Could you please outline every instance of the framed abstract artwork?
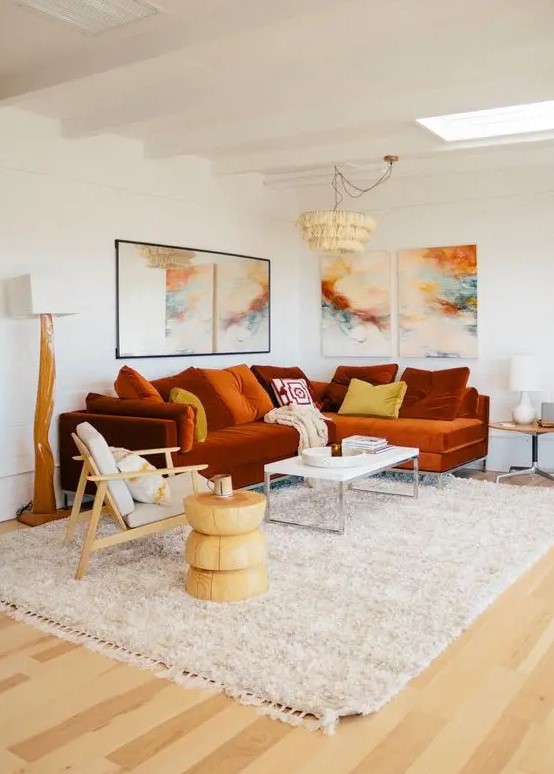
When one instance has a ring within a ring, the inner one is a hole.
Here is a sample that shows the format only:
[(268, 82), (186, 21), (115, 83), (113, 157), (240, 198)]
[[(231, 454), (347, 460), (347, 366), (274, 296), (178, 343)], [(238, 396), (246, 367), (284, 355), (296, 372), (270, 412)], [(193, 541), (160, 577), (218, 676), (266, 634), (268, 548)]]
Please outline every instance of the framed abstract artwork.
[(477, 245), (459, 245), (401, 250), (398, 255), (399, 341), (399, 356), (404, 357), (448, 357), (473, 358), (478, 356), (477, 295)]
[(326, 256), (321, 258), (321, 325), (322, 355), (327, 356), (386, 356), (391, 354), (391, 277), (389, 252), (371, 251), (367, 253), (344, 256)]
[(270, 260), (227, 253), (116, 239), (116, 358), (127, 358), (270, 352)]

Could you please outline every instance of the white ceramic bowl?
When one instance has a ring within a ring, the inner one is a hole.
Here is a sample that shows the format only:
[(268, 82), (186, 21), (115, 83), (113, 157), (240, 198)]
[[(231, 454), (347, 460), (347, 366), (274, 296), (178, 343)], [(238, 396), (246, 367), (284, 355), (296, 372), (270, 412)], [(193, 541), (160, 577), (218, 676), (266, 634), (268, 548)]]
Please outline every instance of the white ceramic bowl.
[(302, 452), (302, 459), (303, 463), (314, 467), (335, 468), (353, 467), (364, 463), (366, 459), (366, 453), (362, 450), (348, 450), (346, 455), (338, 457), (331, 456), (331, 447), (316, 447), (307, 449)]

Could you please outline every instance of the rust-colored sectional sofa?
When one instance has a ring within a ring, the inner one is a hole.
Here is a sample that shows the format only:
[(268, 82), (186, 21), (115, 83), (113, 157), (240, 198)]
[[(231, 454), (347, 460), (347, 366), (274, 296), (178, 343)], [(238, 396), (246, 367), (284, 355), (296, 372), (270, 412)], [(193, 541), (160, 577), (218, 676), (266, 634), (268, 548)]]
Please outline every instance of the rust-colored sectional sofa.
[[(61, 414), (59, 420), (61, 486), (64, 491), (75, 491), (81, 466), (72, 459), (75, 453), (71, 434), (79, 422), (88, 421), (104, 435), (110, 445), (133, 449), (178, 446), (181, 450), (173, 455), (176, 465), (207, 463), (206, 477), (222, 472), (231, 473), (236, 488), (262, 482), (264, 464), (296, 455), (299, 435), (292, 427), (264, 423), (262, 415), (276, 403), (268, 385), (273, 377), (301, 378), (305, 376), (300, 369), (265, 366), (251, 366), (259, 385), (266, 389), (267, 400), (256, 394), (248, 367), (239, 366), (234, 369), (187, 369), (179, 374), (150, 382), (158, 398), (147, 392), (144, 397), (119, 398), (94, 394), (87, 395), (87, 409)], [(466, 386), (456, 396), (451, 390), (436, 396), (428, 385), (423, 371), (416, 373), (405, 399), (408, 403), (404, 415), (397, 419), (341, 415), (336, 411), (353, 375), (376, 384), (392, 382), (398, 368), (395, 363), (381, 366), (338, 368), (332, 382), (308, 381), (313, 397), (321, 406), (328, 424), (330, 444), (353, 434), (385, 436), (392, 444), (418, 447), (420, 451), (420, 470), (441, 473), (486, 456), (488, 441), (489, 398)], [(175, 385), (199, 395), (206, 410), (208, 425), (207, 439), (201, 443), (194, 441), (195, 410), (190, 406), (169, 403), (169, 393)], [(445, 416), (456, 414), (451, 419), (427, 417), (429, 413)], [(151, 461), (159, 466), (160, 460), (152, 457)]]

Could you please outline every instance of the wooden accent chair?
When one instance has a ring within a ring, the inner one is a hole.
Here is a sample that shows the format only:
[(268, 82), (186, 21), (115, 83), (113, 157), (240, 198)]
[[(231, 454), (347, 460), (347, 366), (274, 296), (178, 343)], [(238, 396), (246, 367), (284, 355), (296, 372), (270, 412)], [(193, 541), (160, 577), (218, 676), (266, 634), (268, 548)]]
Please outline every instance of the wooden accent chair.
[[(144, 537), (186, 524), (187, 520), (184, 510), (184, 497), (192, 492), (198, 492), (199, 486), (198, 471), (208, 468), (206, 464), (193, 465), (178, 467), (173, 466), (171, 452), (180, 451), (178, 447), (139, 450), (132, 453), (140, 455), (165, 454), (166, 468), (156, 469), (155, 473), (174, 477), (170, 484), (172, 501), (170, 506), (142, 503), (135, 503), (132, 512), (123, 514), (109, 485), (145, 475), (152, 475), (152, 470), (138, 472), (101, 474), (92, 454), (86, 444), (73, 432), (72, 437), (79, 452), (73, 459), (83, 461), (82, 469), (63, 545), (68, 545), (72, 540), (76, 525), (80, 522), (88, 520), (88, 527), (75, 577), (80, 580), (85, 573), (91, 553), (102, 548)], [(104, 515), (111, 516), (121, 532), (102, 537), (97, 537), (97, 531), (100, 519)], [(96, 492), (91, 510), (80, 511), (87, 481), (96, 483)]]

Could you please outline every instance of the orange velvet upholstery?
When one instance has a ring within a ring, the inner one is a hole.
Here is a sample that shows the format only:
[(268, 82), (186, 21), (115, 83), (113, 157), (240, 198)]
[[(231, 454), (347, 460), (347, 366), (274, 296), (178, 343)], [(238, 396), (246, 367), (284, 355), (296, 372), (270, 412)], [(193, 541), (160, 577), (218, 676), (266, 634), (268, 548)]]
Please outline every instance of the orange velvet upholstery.
[(433, 371), (418, 369), (409, 367), (404, 370), (400, 380), (407, 382), (407, 390), (400, 411), (400, 418), (447, 420), (451, 420), (458, 416), (464, 396), (469, 375), (469, 368), (463, 367)]
[(164, 401), (169, 401), (171, 389), (177, 387), (187, 390), (197, 396), (203, 405), (206, 412), (208, 430), (215, 430), (234, 425), (234, 419), (228, 407), (205, 377), (201, 369), (191, 367), (175, 375), (155, 380), (151, 383), (162, 395)]
[(164, 403), (154, 402), (148, 399), (124, 400), (117, 398), (93, 393), (89, 393), (86, 398), (87, 410), (97, 414), (112, 414), (126, 416), (170, 419), (175, 422), (177, 431), (177, 443), (180, 447), (182, 452), (187, 452), (192, 448), (194, 441), (195, 413), (194, 407), (188, 404)]
[(114, 384), (114, 388), (119, 398), (132, 400), (135, 399), (149, 399), (161, 403), (163, 402), (163, 398), (158, 391), (145, 377), (129, 366), (123, 366), (120, 370)]
[(458, 412), (458, 417), (475, 417), (477, 413), (477, 409), (479, 401), (479, 394), (475, 387), (470, 387), (465, 390)]
[(269, 396), (246, 364), (224, 369), (200, 369), (202, 374), (218, 396), (225, 404), (232, 416), (234, 424), (242, 424), (254, 421), (262, 417), (273, 409), (273, 404)]
[(331, 414), (327, 414), (337, 428), (337, 436), (340, 441), (347, 436), (357, 434), (382, 436), (394, 445), (416, 447), (423, 451), (443, 453), (464, 445), (484, 440), (489, 429), (478, 419), (466, 418), (458, 418), (452, 421), (416, 419), (389, 419)]
[[(175, 464), (208, 463), (207, 477), (218, 473), (231, 473), (235, 488), (262, 482), (264, 463), (292, 456), (297, 453), (298, 436), (295, 430), (286, 426), (265, 424), (261, 419), (236, 425), (229, 409), (201, 369), (190, 368), (174, 376), (155, 381), (154, 385), (165, 398), (173, 386), (182, 386), (213, 406), (212, 426), (204, 443), (194, 443), (194, 410), (183, 404), (156, 403), (151, 400), (125, 400), (92, 394), (87, 397), (88, 411), (72, 412), (61, 415), (59, 427), (61, 482), (63, 491), (75, 491), (81, 467), (71, 459), (75, 452), (71, 434), (79, 422), (88, 421), (105, 436), (109, 444), (133, 449), (178, 446), (189, 451), (173, 454)], [(442, 420), (401, 418), (397, 420), (327, 414), (329, 443), (341, 440), (349, 434), (382, 434), (394, 444), (419, 447), (420, 451), (419, 465), (422, 471), (441, 473), (487, 455), (489, 397), (477, 394), (474, 388), (464, 388), (458, 412), (465, 415), (452, 420)], [(326, 391), (327, 382), (310, 382), (316, 400)], [(161, 459), (152, 457), (150, 461), (159, 467)], [(212, 427), (214, 423), (225, 421), (226, 426)], [(186, 417), (178, 413), (188, 409)], [(243, 373), (244, 366), (239, 366), (239, 374)]]
[(303, 370), (296, 366), (290, 367), (286, 367), (266, 365), (252, 365), (251, 371), (267, 393), (275, 407), (280, 405), (273, 390), (272, 383), (272, 379), (303, 379), (305, 380), (312, 399), (317, 403), (317, 398), (314, 392), (312, 384), (310, 380), (306, 375)]
[[(481, 441), (469, 446), (463, 446), (441, 454), (430, 452), (420, 452), (419, 459), (419, 469), (424, 472), (443, 473), (466, 464), (471, 461), (477, 460), (486, 457), (488, 446), (487, 441)], [(409, 470), (413, 467), (412, 463), (405, 463), (398, 466)]]
[(329, 386), (329, 382), (323, 381), (311, 380), (310, 382), (311, 388), (315, 397), (315, 401), (321, 403), (323, 398), (323, 395)]
[[(59, 414), (60, 481), (62, 490), (75, 492), (83, 463), (71, 459), (78, 453), (71, 435), (81, 422), (90, 422), (105, 438), (109, 445), (122, 447), (134, 450), (150, 448), (178, 447), (177, 434), (177, 426), (174, 418), (153, 418), (149, 417), (116, 415), (105, 413), (94, 413), (90, 411), (77, 411)], [(158, 454), (147, 458), (155, 466), (160, 467), (164, 460)], [(87, 486), (87, 492), (94, 494), (97, 487), (92, 483)]]
[(244, 466), (264, 460), (279, 460), (297, 454), (298, 444), (298, 434), (292, 427), (255, 421), (241, 424), (209, 433), (205, 442), (196, 446), (187, 455), (180, 455), (179, 460), (187, 459), (186, 464), (206, 463), (210, 466), (204, 475), (212, 475), (216, 472), (232, 473)]
[(394, 363), (389, 363), (380, 365), (364, 366), (338, 366), (332, 379), (322, 396), (323, 411), (337, 411), (342, 403), (348, 389), (351, 379), (355, 378), (369, 383), (375, 385), (379, 385), (391, 383), (395, 378), (398, 369), (398, 365)]

